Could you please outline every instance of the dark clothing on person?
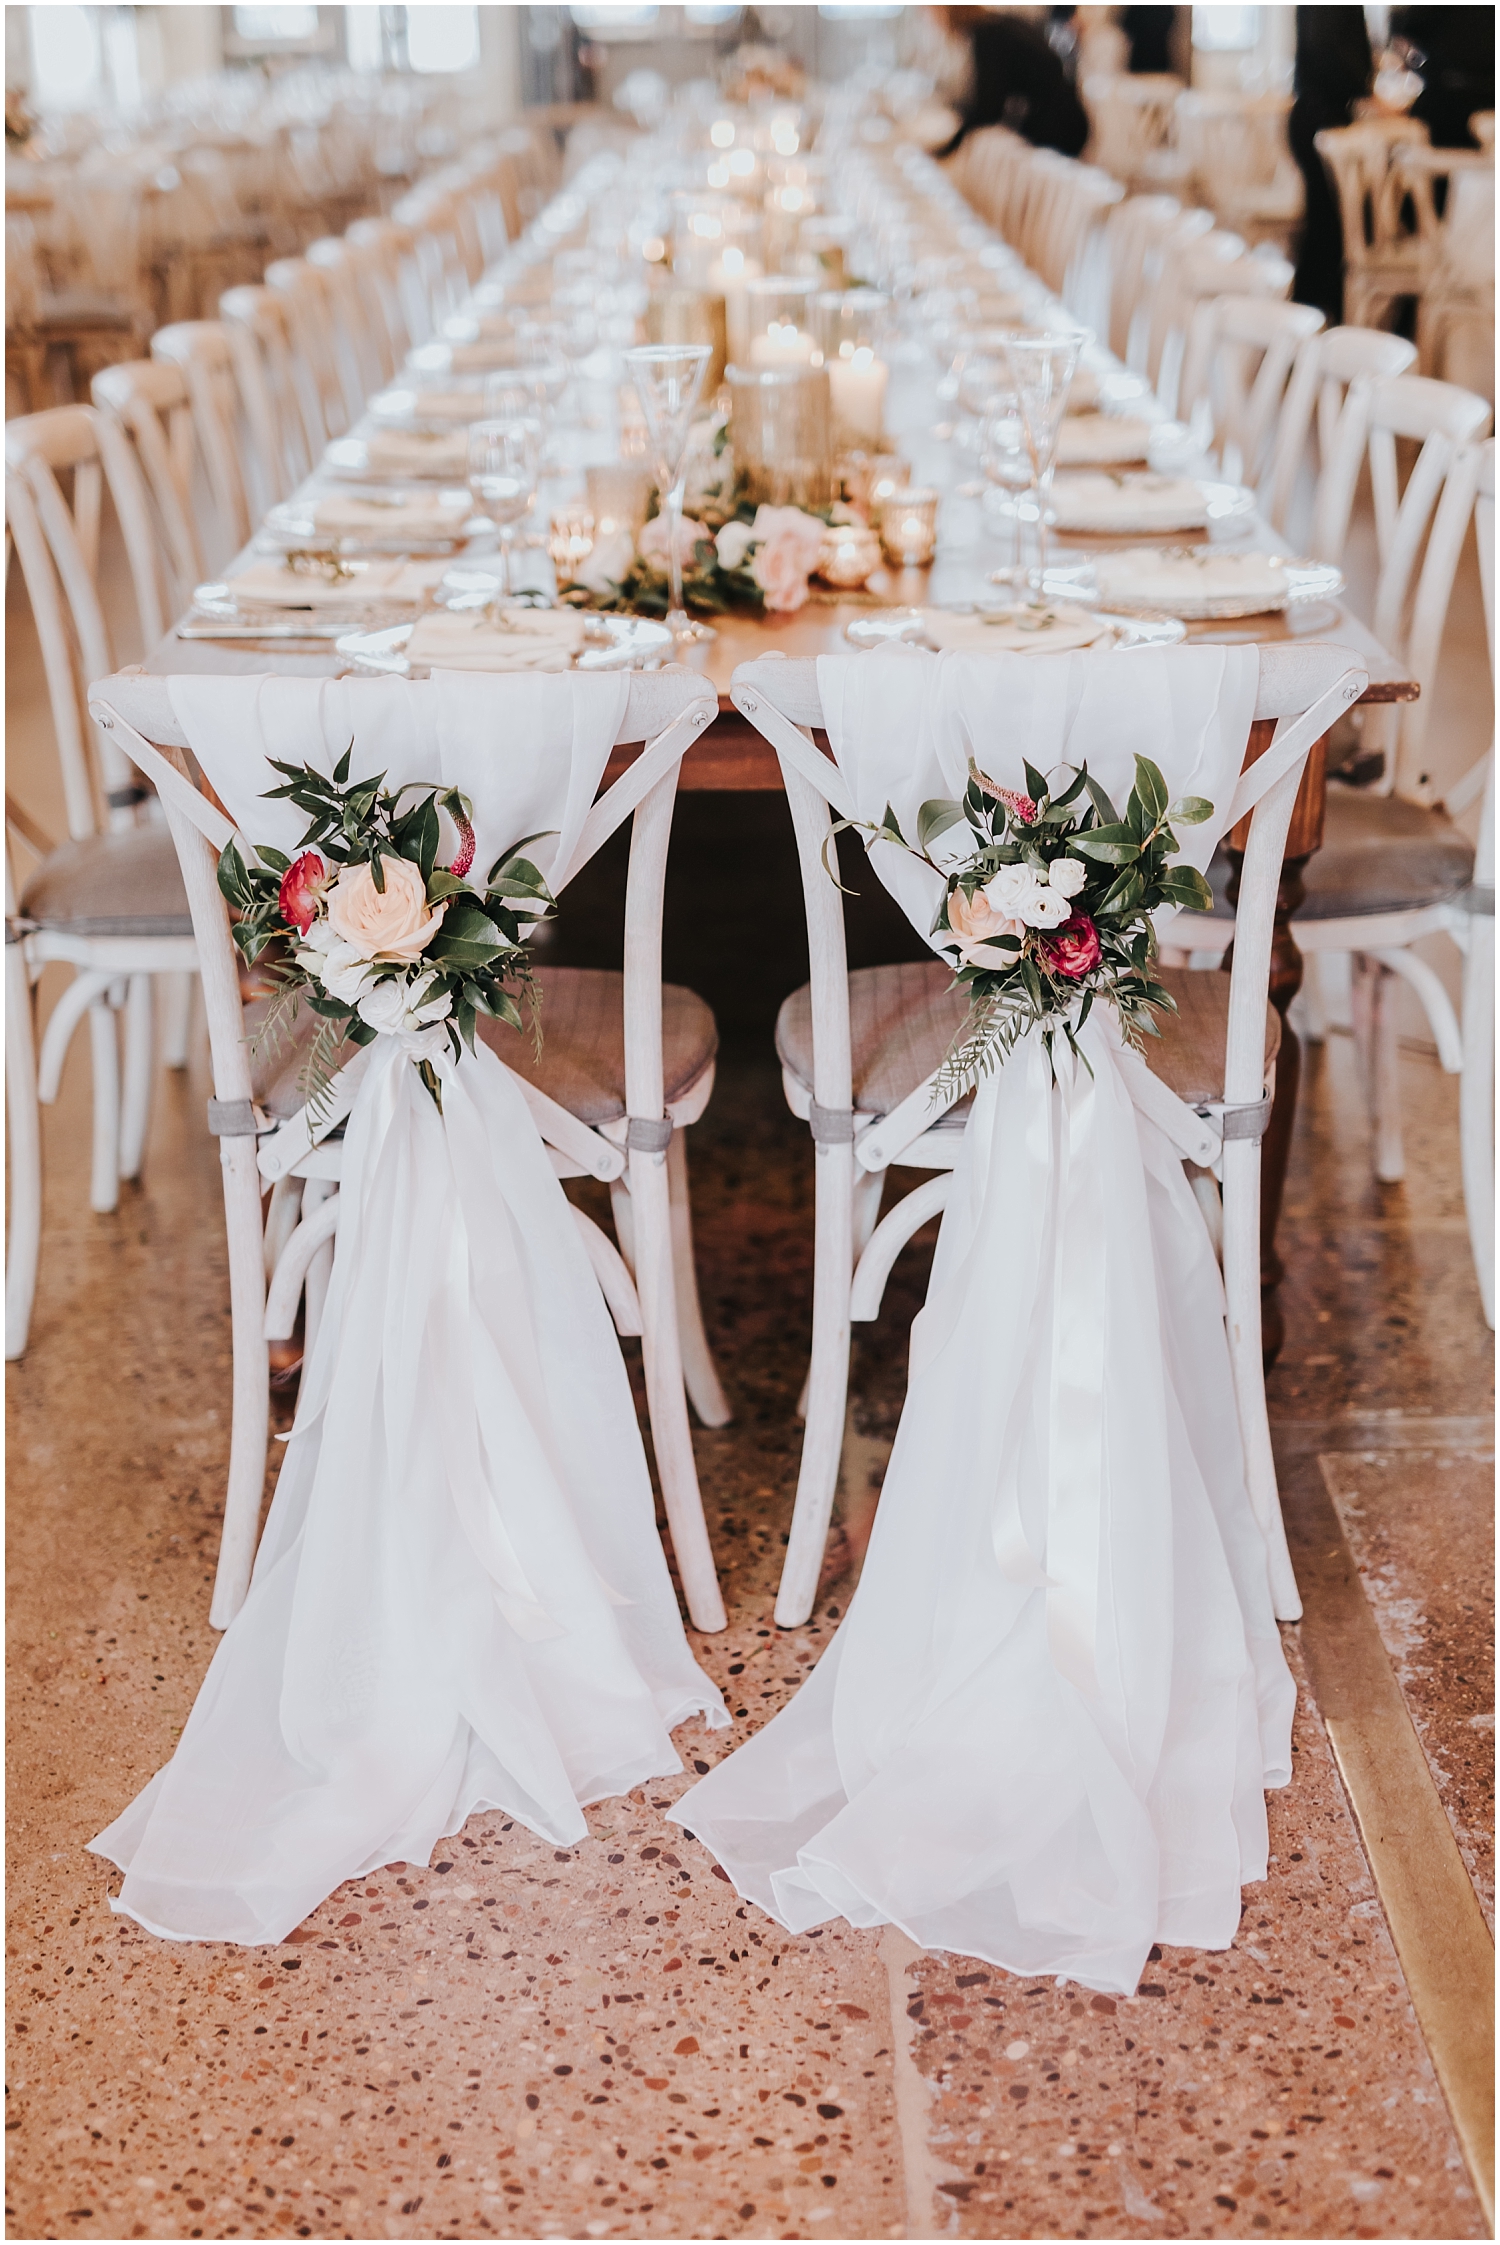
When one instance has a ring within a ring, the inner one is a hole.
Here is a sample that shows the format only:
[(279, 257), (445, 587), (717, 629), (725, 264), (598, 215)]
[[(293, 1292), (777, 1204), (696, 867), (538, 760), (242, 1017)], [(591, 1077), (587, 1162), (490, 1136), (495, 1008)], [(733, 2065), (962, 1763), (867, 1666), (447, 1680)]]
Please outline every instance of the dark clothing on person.
[(1023, 18), (1007, 15), (971, 20), (962, 26), (973, 50), (972, 90), (960, 107), (962, 127), (942, 153), (950, 153), (971, 129), (1004, 124), (1034, 145), (1077, 157), (1082, 151), (1090, 133), (1087, 116), (1062, 64), (1043, 31)]
[(1119, 25), (1129, 44), (1129, 74), (1167, 74), (1172, 71), (1171, 46), (1176, 10), (1172, 7), (1132, 6), (1122, 9), (1119, 18)]
[(1496, 9), (1489, 6), (1462, 7), (1397, 7), (1391, 11), (1390, 36), (1412, 50), (1411, 65), (1423, 78), (1423, 90), (1410, 113), (1426, 124), (1435, 147), (1475, 147), (1468, 125), (1470, 115), (1494, 109)]
[(1293, 105), (1288, 126), (1290, 148), (1305, 181), (1306, 208), (1293, 288), (1294, 299), (1321, 309), (1332, 326), (1342, 319), (1343, 261), (1342, 227), (1337, 199), (1314, 143), (1317, 132), (1351, 124), (1356, 104), (1369, 93), (1373, 65), (1364, 11), (1360, 6), (1297, 6)]

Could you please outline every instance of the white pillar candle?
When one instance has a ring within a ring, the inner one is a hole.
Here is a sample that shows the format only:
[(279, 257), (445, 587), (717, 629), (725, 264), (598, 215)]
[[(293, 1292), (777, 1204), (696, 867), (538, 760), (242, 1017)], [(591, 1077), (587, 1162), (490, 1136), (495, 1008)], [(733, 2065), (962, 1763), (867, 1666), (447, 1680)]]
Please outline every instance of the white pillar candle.
[(750, 344), (750, 359), (752, 366), (762, 368), (811, 366), (820, 362), (821, 355), (812, 337), (790, 324), (773, 322), (766, 333), (752, 338)]
[(830, 358), (829, 365), (833, 416), (840, 438), (854, 444), (878, 441), (883, 429), (883, 412), (889, 370), (869, 346), (860, 346), (847, 358)]

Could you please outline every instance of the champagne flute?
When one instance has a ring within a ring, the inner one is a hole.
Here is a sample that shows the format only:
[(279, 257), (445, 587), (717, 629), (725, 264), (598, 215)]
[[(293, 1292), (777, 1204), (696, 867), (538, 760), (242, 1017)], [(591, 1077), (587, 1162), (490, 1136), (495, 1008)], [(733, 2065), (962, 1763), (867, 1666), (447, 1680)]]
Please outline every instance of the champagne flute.
[(1047, 565), (1047, 512), (1056, 460), (1057, 439), (1069, 389), (1087, 333), (1080, 331), (1058, 333), (1041, 329), (1020, 329), (1003, 332), (1003, 347), (1015, 393), (1030, 466), (1030, 485), (1034, 496), (1036, 527), (1036, 563), (1028, 578), (1034, 590), (1041, 593)]
[(642, 407), (669, 534), (669, 609), (665, 620), (677, 643), (715, 638), (713, 628), (693, 621), (685, 609), (679, 548), (686, 466), (693, 415), (712, 354), (709, 344), (636, 346), (623, 354)]
[(996, 510), (1007, 518), (1011, 528), (1011, 565), (991, 572), (991, 583), (1013, 583), (1021, 572), (1020, 496), (1031, 484), (1031, 465), (1017, 397), (1013, 390), (999, 385), (977, 400), (979, 458), (986, 481), (986, 497), (993, 495), (1000, 501)]
[(511, 551), (517, 527), (534, 505), (538, 478), (539, 424), (532, 418), (509, 418), (479, 421), (470, 427), (468, 442), (468, 483), (477, 507), (499, 531), (502, 566), (501, 598), (508, 601), (512, 595)]

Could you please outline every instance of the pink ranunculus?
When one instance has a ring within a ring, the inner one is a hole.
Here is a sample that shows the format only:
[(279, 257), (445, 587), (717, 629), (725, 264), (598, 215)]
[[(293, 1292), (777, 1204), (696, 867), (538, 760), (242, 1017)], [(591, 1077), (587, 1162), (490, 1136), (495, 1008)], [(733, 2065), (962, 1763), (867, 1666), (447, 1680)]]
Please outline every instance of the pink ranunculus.
[(1024, 928), (1020, 922), (997, 911), (982, 890), (967, 898), (961, 887), (950, 892), (946, 906), (949, 926), (957, 940), (964, 964), (993, 968), (1012, 966), (1019, 954), (999, 950), (993, 939), (1000, 937), (1024, 938)]
[(475, 832), (472, 823), (459, 811), (450, 812), (457, 833), (457, 847), (447, 870), (460, 880), (466, 877), (473, 864), (476, 844)]
[(751, 563), (751, 574), (762, 590), (768, 612), (789, 613), (801, 608), (808, 598), (808, 580), (820, 560), (826, 532), (823, 522), (795, 508), (775, 508), (763, 505), (759, 510), (752, 530), (760, 542)]
[[(659, 513), (647, 523), (639, 534), (638, 547), (640, 555), (654, 566), (659, 573), (666, 574), (669, 562), (669, 517)], [(697, 544), (713, 537), (704, 525), (692, 518), (684, 516), (679, 525), (677, 540), (678, 559), (682, 567), (691, 567)]]
[(319, 900), (330, 879), (328, 867), (316, 852), (308, 851), (294, 860), (282, 877), (279, 890), (279, 911), (288, 925), (304, 933), (315, 919)]
[(1098, 965), (1101, 955), (1101, 944), (1096, 926), (1088, 914), (1074, 913), (1053, 935), (1043, 939), (1042, 947), (1052, 970), (1068, 979), (1081, 979)]

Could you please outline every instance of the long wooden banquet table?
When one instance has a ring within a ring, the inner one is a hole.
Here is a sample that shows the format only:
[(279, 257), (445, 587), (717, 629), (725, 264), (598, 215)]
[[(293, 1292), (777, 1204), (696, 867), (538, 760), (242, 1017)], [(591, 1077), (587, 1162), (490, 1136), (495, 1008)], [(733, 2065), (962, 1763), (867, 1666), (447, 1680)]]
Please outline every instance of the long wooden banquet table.
[[(716, 637), (679, 650), (677, 658), (704, 672), (718, 689), (720, 719), (694, 746), (681, 768), (684, 791), (779, 792), (782, 784), (775, 753), (728, 700), (736, 666), (775, 648), (795, 658), (849, 652), (848, 625), (880, 606), (948, 606), (992, 597), (991, 572), (1011, 555), (995, 541), (971, 481), (976, 467), (955, 445), (935, 366), (917, 342), (893, 351), (886, 436), (910, 464), (913, 479), (941, 492), (939, 539), (933, 565), (919, 569), (882, 569), (852, 598), (811, 587), (807, 604), (791, 614), (716, 616)], [(1329, 597), (1231, 623), (1196, 622), (1185, 626), (1190, 642), (1253, 643), (1299, 638), (1345, 646), (1368, 671), (1367, 703), (1415, 700), (1420, 687), (1340, 599)], [(1288, 923), (1302, 897), (1304, 866), (1323, 841), (1326, 742), (1312, 752), (1294, 813), (1278, 905), (1270, 998), (1283, 1016), (1301, 984), (1303, 963)], [(341, 675), (356, 667), (328, 645), (291, 650), (283, 640), (250, 643), (178, 638), (176, 626), (146, 659), (148, 671)], [(1281, 1320), (1273, 1296), (1280, 1269), (1274, 1244), (1297, 1101), (1301, 1057), (1295, 1034), (1284, 1026), (1273, 1115), (1264, 1144), (1263, 1235), (1268, 1361), (1280, 1346)], [(1252, 510), (1211, 522), (1196, 538), (1237, 551), (1284, 552), (1286, 543)], [(1144, 542), (1137, 530), (1126, 536), (1052, 534), (1051, 555), (1057, 564)], [(523, 581), (550, 588), (544, 537), (534, 539)], [(347, 488), (319, 469), (295, 496), (301, 502)], [(1094, 342), (1085, 357), (1097, 375), (1125, 373), (1103, 347)], [(1032, 320), (1050, 307), (1068, 325), (1068, 315), (1031, 280)], [(1129, 411), (1165, 419), (1155, 400), (1142, 390), (1129, 400)], [(1267, 747), (1273, 727), (1256, 725), (1246, 753), (1251, 761)], [(1227, 843), (1237, 883), (1238, 859), (1246, 837), (1235, 829)], [(412, 378), (432, 380), (430, 345)], [(367, 415), (351, 435), (366, 438), (381, 424)], [(609, 779), (638, 751), (616, 750)], [(255, 541), (225, 574), (232, 578), (256, 549)], [(618, 379), (598, 387), (617, 392)]]

